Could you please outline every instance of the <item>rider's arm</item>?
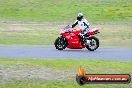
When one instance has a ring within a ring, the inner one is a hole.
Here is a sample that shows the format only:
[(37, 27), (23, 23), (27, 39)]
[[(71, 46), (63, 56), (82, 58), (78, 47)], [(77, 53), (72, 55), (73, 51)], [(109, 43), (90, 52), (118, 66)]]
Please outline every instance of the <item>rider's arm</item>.
[(75, 22), (72, 26), (73, 29), (78, 23), (78, 21), (75, 21)]

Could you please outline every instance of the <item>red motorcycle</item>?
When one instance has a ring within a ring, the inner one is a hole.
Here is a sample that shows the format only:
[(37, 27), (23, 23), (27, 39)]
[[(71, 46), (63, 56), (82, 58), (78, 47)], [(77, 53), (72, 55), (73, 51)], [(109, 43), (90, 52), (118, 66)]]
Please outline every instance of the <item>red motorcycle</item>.
[[(79, 49), (86, 48), (91, 51), (92, 51), (96, 50), (99, 46), (99, 39), (94, 36), (92, 36), (99, 33), (99, 29), (97, 28), (90, 29), (88, 33), (87, 33), (83, 39), (84, 39), (84, 44), (81, 43), (81, 37), (79, 35), (80, 32), (81, 34), (82, 30), (78, 30), (73, 28), (72, 29), (69, 25), (65, 27), (60, 33), (60, 37), (58, 37), (55, 41), (54, 46), (55, 44), (56, 49), (61, 50), (65, 49), (66, 47), (72, 49)], [(88, 41), (90, 42), (87, 42)]]

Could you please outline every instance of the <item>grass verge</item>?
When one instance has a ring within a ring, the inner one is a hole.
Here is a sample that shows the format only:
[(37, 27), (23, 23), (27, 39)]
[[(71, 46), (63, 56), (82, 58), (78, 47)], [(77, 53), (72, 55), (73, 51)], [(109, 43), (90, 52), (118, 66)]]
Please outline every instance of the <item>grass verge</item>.
[[(86, 0), (80, 1), (82, 0), (62, 0), (58, 2), (58, 0), (27, 0), (29, 1), (21, 0), (0, 0), (0, 19), (7, 20), (12, 20), (35, 21), (67, 21), (75, 19), (77, 13), (81, 11), (81, 13), (82, 11), (85, 15), (87, 19), (88, 17), (89, 21), (96, 22), (106, 22), (125, 21), (131, 21), (132, 19), (132, 10), (131, 5), (132, 7), (132, 1), (130, 0), (125, 1), (125, 0)], [(59, 3), (56, 3), (57, 2)]]
[[(0, 24), (0, 44), (17, 44), (40, 45), (53, 45), (55, 40), (59, 35), (60, 37), (59, 33), (62, 28), (69, 24), (70, 23), (54, 23), (46, 22), (48, 23), (38, 24), (4, 24)], [(100, 32), (102, 32), (96, 36), (100, 39), (100, 45), (111, 46), (132, 46), (132, 35), (131, 24), (129, 23), (118, 23), (112, 24), (106, 23), (108, 24), (94, 24), (90, 26), (92, 27), (96, 27), (100, 28)]]
[[(113, 73), (114, 74), (122, 74), (126, 73), (131, 75), (132, 73), (132, 61), (119, 61), (101, 60), (88, 60), (70, 59), (47, 59), (23, 59), (5, 58), (1, 58), (0, 60), (0, 64), (3, 65), (12, 66), (16, 66), (15, 64), (21, 63), (23, 65), (25, 64), (31, 67), (32, 68), (38, 67), (51, 68), (62, 71), (73, 71), (76, 76), (77, 67), (78, 69), (79, 65), (81, 65), (85, 68), (87, 73), (92, 73), (96, 74), (97, 73), (101, 74), (102, 73), (107, 74), (105, 73), (109, 74)], [(28, 79), (28, 78), (23, 80), (23, 79), (8, 81), (0, 82), (0, 87), (3, 88), (63, 88), (81, 88), (79, 87), (85, 88), (89, 88), (87, 87), (94, 88), (127, 88), (131, 88), (132, 84), (132, 83), (128, 84), (94, 84), (90, 84), (82, 86), (80, 86), (76, 83), (75, 78), (75, 76), (71, 76), (71, 78), (66, 77), (66, 78), (59, 80), (51, 80), (33, 79)], [(20, 70), (22, 70), (21, 68)], [(8, 68), (9, 70), (9, 67)]]

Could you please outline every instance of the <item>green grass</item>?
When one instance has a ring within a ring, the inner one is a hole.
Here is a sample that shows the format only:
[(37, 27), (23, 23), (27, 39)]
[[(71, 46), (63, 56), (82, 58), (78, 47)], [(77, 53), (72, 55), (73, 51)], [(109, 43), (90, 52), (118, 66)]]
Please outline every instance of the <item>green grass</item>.
[(76, 19), (77, 18), (75, 18), (78, 12), (83, 12), (88, 20), (91, 22), (106, 22), (111, 21), (109, 22), (120, 21), (131, 21), (132, 19), (132, 1), (130, 0), (108, 0), (82, 0), (84, 1), (78, 0), (60, 0), (58, 3), (58, 0), (0, 0), (0, 19), (3, 20), (12, 20), (31, 21), (72, 21)]
[[(38, 25), (35, 26), (31, 25), (25, 25), (13, 26), (10, 24), (0, 24), (0, 44), (18, 44), (39, 45), (52, 45), (54, 44), (54, 40), (59, 36), (59, 31), (62, 27), (58, 27), (58, 25), (62, 25), (55, 22), (69, 22), (71, 24), (70, 22), (74, 22), (75, 19), (78, 12), (83, 12), (85, 16), (91, 24), (91, 26), (101, 27), (101, 34), (98, 36), (100, 40), (100, 45), (111, 46), (132, 46), (132, 33), (131, 29), (132, 13), (132, 1), (130, 0), (82, 0), (60, 0), (58, 3), (58, 0), (0, 0), (0, 20), (3, 22), (9, 22), (13, 23), (13, 22), (17, 23), (22, 22), (22, 23), (26, 22), (38, 22), (44, 24), (42, 23), (47, 21), (46, 26)], [(116, 24), (114, 25), (107, 25), (108, 24), (101, 25), (94, 25), (94, 23), (106, 23), (110, 24), (108, 23), (114, 23)], [(129, 22), (129, 25), (125, 24), (125, 22)], [(56, 24), (53, 24), (54, 21)], [(117, 22), (118, 25), (116, 25)], [(64, 27), (65, 25), (62, 26)]]
[(13, 64), (11, 65), (21, 62), (27, 64), (37, 65), (41, 66), (45, 66), (51, 68), (60, 69), (73, 70), (77, 70), (77, 68), (81, 65), (85, 68), (89, 68), (87, 69), (89, 74), (90, 73), (96, 72), (96, 69), (98, 69), (102, 70), (102, 72), (100, 71), (97, 72), (101, 73), (106, 71), (103, 69), (116, 69), (118, 73), (118, 70), (126, 70), (121, 72), (123, 73), (127, 73), (132, 71), (132, 61), (119, 61), (103, 60), (87, 60), (71, 59), (20, 59), (6, 58), (2, 58), (4, 59), (0, 59), (0, 64), (4, 63), (7, 64)]
[(47, 44), (53, 45), (53, 44), (59, 33), (58, 29), (56, 27), (48, 28), (50, 27), (40, 26), (19, 26), (21, 25), (16, 26), (4, 25), (2, 24), (0, 28), (0, 44), (27, 44), (31, 45), (29, 44), (34, 45), (49, 45)]
[[(6, 45), (14, 44), (37, 45), (53, 45), (55, 40), (59, 35), (60, 37), (59, 33), (62, 28), (68, 24), (69, 23), (61, 24), (63, 23), (59, 23), (53, 24), (55, 23), (50, 23), (51, 26), (49, 26), (49, 23), (45, 23), (42, 25), (36, 25), (32, 24), (28, 25), (24, 24), (0, 24), (0, 44), (8, 44)], [(122, 23), (116, 23), (116, 25), (110, 24), (98, 25), (92, 24), (91, 27), (96, 27), (100, 28), (100, 32), (102, 32), (98, 35), (97, 36), (100, 40), (100, 45), (107, 46), (132, 46), (132, 35), (131, 24), (123, 24), (122, 26)]]
[(81, 86), (80, 86), (76, 83), (75, 79), (73, 80), (65, 80), (61, 81), (63, 80), (59, 81), (28, 81), (30, 80), (26, 81), (28, 80), (19, 81), (9, 82), (4, 84), (0, 84), (1, 88), (131, 88), (131, 84), (88, 84)]
[[(44, 67), (58, 69), (56, 70), (75, 71), (75, 73), (81, 64), (86, 71), (86, 72), (90, 74), (90, 73), (97, 74), (97, 73), (102, 74), (100, 73), (107, 74), (105, 73), (109, 74), (113, 73), (114, 74), (132, 74), (132, 61), (119, 61), (101, 60), (88, 60), (70, 59), (23, 59), (5, 58), (1, 58), (0, 60), (0, 64), (6, 65), (8, 66), (12, 65), (13, 66), (19, 66), (14, 64), (21, 63), (23, 65), (25, 64), (29, 66), (34, 68), (37, 67)], [(44, 80), (39, 80), (29, 79), (21, 80), (23, 79), (9, 81), (1, 82), (0, 83), (0, 88), (63, 88), (90, 88), (88, 87), (93, 88), (131, 88), (132, 84), (112, 84), (90, 84), (82, 86), (80, 86), (76, 83), (75, 78), (76, 77), (71, 77), (73, 78), (66, 78), (59, 80), (50, 80), (52, 81)], [(76, 76), (76, 73), (75, 74)]]

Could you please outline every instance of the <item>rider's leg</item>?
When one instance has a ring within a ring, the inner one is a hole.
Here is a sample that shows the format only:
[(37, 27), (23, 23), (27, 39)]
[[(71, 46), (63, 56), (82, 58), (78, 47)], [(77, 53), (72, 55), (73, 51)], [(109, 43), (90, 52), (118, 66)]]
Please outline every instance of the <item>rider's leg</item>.
[(88, 28), (86, 28), (80, 33), (81, 39), (81, 44), (84, 45), (85, 39), (85, 37), (88, 32)]

